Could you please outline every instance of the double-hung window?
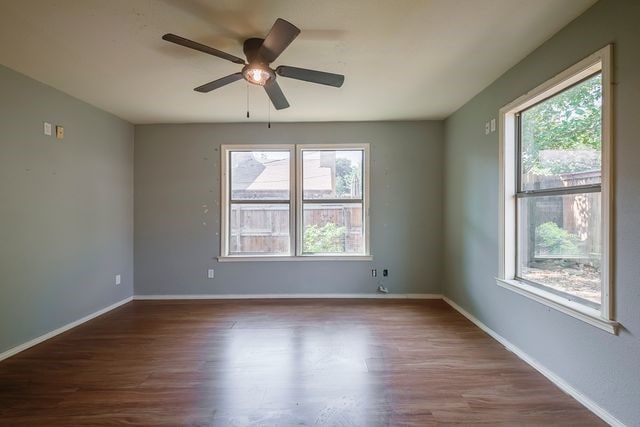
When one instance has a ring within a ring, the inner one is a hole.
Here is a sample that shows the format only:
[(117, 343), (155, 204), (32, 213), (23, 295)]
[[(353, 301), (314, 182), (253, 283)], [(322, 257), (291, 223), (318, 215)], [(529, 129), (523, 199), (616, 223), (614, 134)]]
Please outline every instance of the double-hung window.
[(501, 111), (501, 162), (502, 166), (501, 193), (501, 220), (502, 240), (499, 284), (609, 331), (615, 332), (611, 303), (612, 285), (610, 268), (611, 244), (611, 214), (611, 94), (610, 73), (611, 47), (606, 47), (505, 107)]
[(369, 148), (367, 144), (333, 145), (266, 145), (222, 145), (221, 261), (234, 260), (332, 259), (351, 260), (369, 260), (368, 205)]
[(227, 149), (224, 154), (225, 170), (227, 176), (225, 186), (226, 201), (223, 208), (222, 216), (225, 220), (225, 253), (230, 256), (289, 255), (293, 245), (293, 225), (294, 211), (292, 202), (294, 185), (292, 161), (295, 153), (290, 146), (265, 146), (254, 149), (242, 147)]

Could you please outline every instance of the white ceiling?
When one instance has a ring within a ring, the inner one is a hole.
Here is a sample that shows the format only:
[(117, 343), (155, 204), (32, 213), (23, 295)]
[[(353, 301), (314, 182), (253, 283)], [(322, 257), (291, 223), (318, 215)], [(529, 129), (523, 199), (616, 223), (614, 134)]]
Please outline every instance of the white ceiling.
[[(282, 78), (278, 80), (292, 107), (271, 114), (272, 121), (323, 121), (435, 119), (445, 118), (596, 1), (587, 0), (218, 0), (0, 0), (0, 63), (134, 123), (219, 122), (245, 121), (247, 87), (243, 80), (207, 94), (195, 93), (193, 87), (240, 70), (239, 65), (160, 40), (169, 31), (242, 57), (242, 40), (254, 36), (264, 37), (277, 17), (287, 19), (303, 30), (301, 34), (273, 65), (283, 64), (346, 74), (345, 85), (339, 89)], [(264, 121), (267, 116), (267, 99), (260, 87), (249, 88), (252, 121)]]

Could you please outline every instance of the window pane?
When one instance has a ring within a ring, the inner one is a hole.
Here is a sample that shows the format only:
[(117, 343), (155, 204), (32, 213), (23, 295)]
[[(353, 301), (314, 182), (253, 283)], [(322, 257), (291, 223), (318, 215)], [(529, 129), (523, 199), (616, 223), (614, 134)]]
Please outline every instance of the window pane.
[(290, 200), (290, 153), (286, 151), (253, 151), (249, 152), (238, 151), (230, 153), (231, 169), (231, 194), (232, 200)]
[(600, 270), (602, 255), (600, 206), (601, 202), (601, 193), (578, 194), (523, 198), (519, 200), (518, 211), (518, 276), (573, 296), (599, 304), (601, 300), (601, 279)]
[(290, 235), (289, 226), (290, 210), (288, 204), (232, 204), (230, 215), (230, 229), (229, 250), (231, 254), (236, 254), (281, 255), (290, 253)]
[(599, 184), (601, 180), (602, 83), (600, 73), (524, 111), (521, 115), (521, 174), (522, 190), (528, 190), (565, 187), (578, 185)]
[(323, 204), (317, 203), (306, 203), (303, 210), (303, 226), (304, 230), (303, 241), (303, 253), (342, 254), (364, 254), (363, 218), (362, 204), (358, 203)]
[(362, 169), (363, 159), (363, 150), (343, 151), (335, 151), (323, 150), (317, 151), (303, 150), (303, 199), (362, 199), (363, 195)]

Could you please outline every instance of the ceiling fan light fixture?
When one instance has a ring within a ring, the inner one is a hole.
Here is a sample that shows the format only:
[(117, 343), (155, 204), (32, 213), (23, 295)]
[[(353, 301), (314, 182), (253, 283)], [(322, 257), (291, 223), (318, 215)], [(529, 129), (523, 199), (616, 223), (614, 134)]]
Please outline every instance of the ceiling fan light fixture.
[(274, 73), (269, 70), (265, 69), (261, 67), (249, 64), (244, 68), (242, 72), (245, 79), (250, 83), (257, 85), (264, 86), (268, 81), (274, 77)]
[(254, 37), (246, 39), (243, 43), (243, 51), (246, 57), (246, 61), (239, 57), (182, 37), (169, 33), (162, 36), (163, 40), (218, 57), (243, 66), (241, 71), (217, 79), (197, 87), (193, 90), (202, 93), (207, 93), (237, 81), (243, 80), (254, 85), (262, 86), (274, 107), (278, 110), (284, 109), (290, 106), (276, 79), (277, 76), (340, 88), (345, 80), (343, 75), (295, 67), (281, 65), (274, 69), (270, 66), (283, 52), (300, 33), (300, 29), (286, 20), (278, 18), (265, 38)]

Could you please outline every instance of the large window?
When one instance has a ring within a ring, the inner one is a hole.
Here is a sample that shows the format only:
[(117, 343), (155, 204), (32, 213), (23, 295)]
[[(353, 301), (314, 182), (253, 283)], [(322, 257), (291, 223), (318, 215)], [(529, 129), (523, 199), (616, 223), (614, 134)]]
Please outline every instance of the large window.
[(519, 292), (608, 330), (615, 330), (611, 314), (610, 233), (610, 151), (611, 101), (609, 67), (611, 53), (609, 48), (605, 48), (507, 106), (501, 110), (501, 150), (503, 167), (501, 208), (503, 237), (500, 283)]
[(314, 259), (365, 259), (369, 259), (368, 224), (368, 144), (344, 145), (242, 145), (222, 147), (222, 241), (221, 260)]

